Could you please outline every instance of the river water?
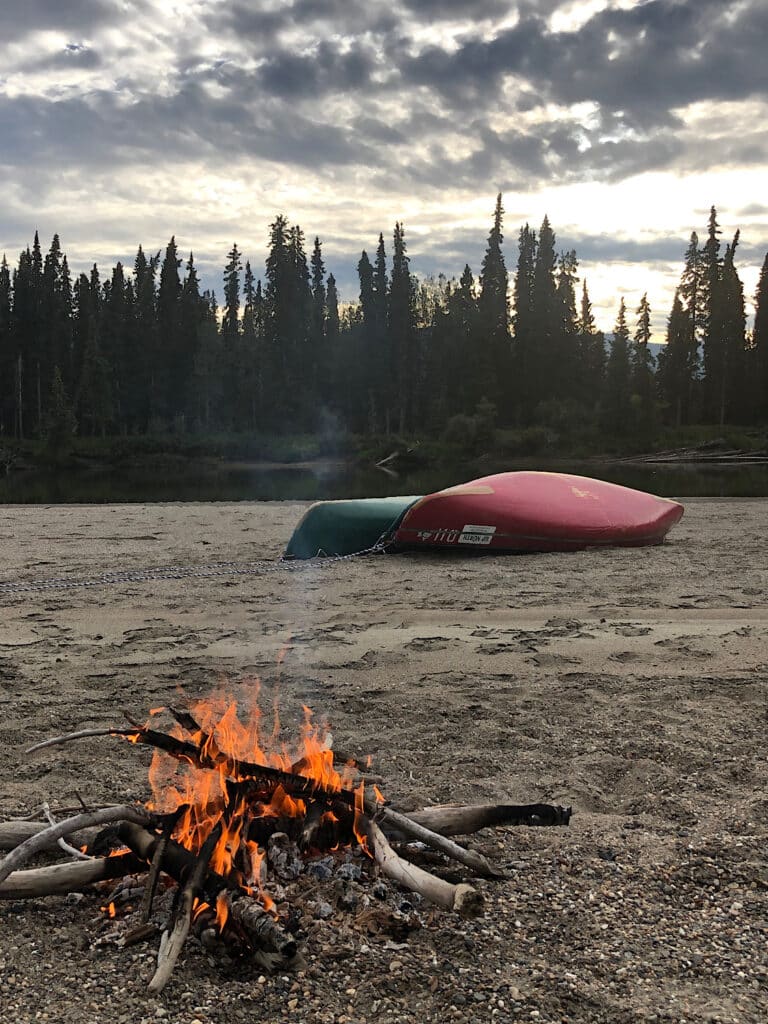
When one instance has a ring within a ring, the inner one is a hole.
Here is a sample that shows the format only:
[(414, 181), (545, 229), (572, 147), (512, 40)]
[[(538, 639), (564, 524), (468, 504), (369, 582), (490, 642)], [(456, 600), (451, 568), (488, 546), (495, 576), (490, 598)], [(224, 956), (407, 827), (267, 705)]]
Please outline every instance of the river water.
[(174, 464), (155, 467), (86, 468), (73, 470), (18, 470), (0, 478), (0, 504), (30, 504), (285, 500), (311, 500), (374, 496), (425, 494), (502, 469), (536, 469), (569, 472), (611, 481), (667, 497), (768, 497), (768, 465), (642, 464), (526, 461), (499, 467), (479, 461), (417, 470), (392, 476), (375, 467), (356, 467), (328, 462), (294, 467), (203, 462)]

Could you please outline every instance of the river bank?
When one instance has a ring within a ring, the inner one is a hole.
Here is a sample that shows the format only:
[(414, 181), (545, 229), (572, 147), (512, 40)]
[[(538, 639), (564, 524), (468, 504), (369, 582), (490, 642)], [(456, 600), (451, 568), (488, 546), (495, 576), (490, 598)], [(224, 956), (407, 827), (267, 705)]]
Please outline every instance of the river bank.
[[(146, 798), (148, 752), (97, 739), (27, 757), (24, 747), (51, 734), (121, 722), (121, 708), (141, 718), (151, 706), (189, 701), (226, 683), (250, 704), (260, 677), (265, 711), (278, 696), (285, 730), (293, 729), (305, 703), (330, 719), (338, 745), (373, 757), (388, 795), (404, 808), (446, 801), (545, 801), (575, 806), (570, 829), (491, 830), (476, 837), (479, 849), (511, 870), (508, 882), (479, 882), (488, 900), (487, 914), (474, 924), (422, 910), (423, 927), (397, 946), (362, 931), (355, 916), (336, 910), (328, 925), (310, 928), (306, 973), (287, 982), (244, 971), (225, 979), (191, 946), (160, 1000), (144, 994), (154, 950), (93, 948), (99, 898), (1, 906), (0, 997), (16, 1020), (82, 1020), (81, 992), (101, 1008), (117, 1005), (134, 1020), (154, 1020), (164, 1008), (180, 1024), (280, 1018), (290, 997), (301, 1021), (484, 1021), (590, 1022), (673, 1021), (763, 1024), (768, 1012), (768, 814), (764, 733), (768, 683), (768, 577), (764, 556), (766, 501), (692, 500), (664, 547), (500, 558), (410, 555), (281, 566), (277, 557), (305, 506), (293, 503), (0, 507), (1, 583), (59, 577), (72, 582), (114, 570), (251, 561), (250, 575), (117, 582), (107, 586), (0, 594), (0, 696), (5, 767), (0, 776), (0, 814), (13, 816), (76, 803), (75, 792), (91, 803)], [(106, 1020), (112, 1011), (93, 1010), (89, 1019)], [(328, 936), (341, 955), (328, 957)]]

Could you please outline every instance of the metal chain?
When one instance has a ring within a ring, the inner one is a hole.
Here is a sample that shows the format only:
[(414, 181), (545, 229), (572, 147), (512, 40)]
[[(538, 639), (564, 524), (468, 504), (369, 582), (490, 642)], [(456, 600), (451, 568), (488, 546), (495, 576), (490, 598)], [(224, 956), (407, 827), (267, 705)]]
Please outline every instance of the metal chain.
[(27, 581), (16, 580), (0, 582), (0, 595), (34, 591), (78, 589), (112, 585), (129, 582), (137, 582), (167, 579), (208, 578), (220, 576), (259, 575), (280, 570), (295, 571), (302, 569), (328, 567), (338, 562), (353, 559), (369, 554), (381, 553), (387, 547), (383, 536), (371, 547), (351, 554), (329, 556), (306, 560), (281, 559), (274, 561), (266, 559), (248, 562), (218, 562), (198, 565), (151, 567), (132, 570), (118, 570), (101, 573), (96, 576), (83, 578), (61, 577)]

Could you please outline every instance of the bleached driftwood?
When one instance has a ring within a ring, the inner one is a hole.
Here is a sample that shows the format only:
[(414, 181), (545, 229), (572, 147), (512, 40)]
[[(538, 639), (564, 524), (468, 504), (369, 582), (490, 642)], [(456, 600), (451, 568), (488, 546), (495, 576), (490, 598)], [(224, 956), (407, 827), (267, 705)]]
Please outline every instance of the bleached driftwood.
[(492, 878), (502, 878), (505, 874), (492, 866), (481, 854), (466, 849), (448, 838), (433, 831), (409, 816), (395, 811), (381, 804), (370, 806), (366, 803), (366, 810), (370, 817), (374, 815), (377, 821), (427, 845), (454, 860), (465, 865), (481, 877)]
[(466, 883), (452, 884), (412, 864), (400, 856), (394, 851), (380, 827), (374, 821), (369, 821), (367, 825), (373, 848), (375, 860), (384, 874), (411, 892), (416, 892), (432, 903), (445, 909), (456, 912), (465, 917), (474, 917), (480, 913), (482, 908), (482, 895), (475, 889)]
[(84, 828), (113, 823), (119, 821), (128, 821), (146, 825), (152, 822), (152, 814), (136, 805), (118, 805), (74, 816), (33, 835), (17, 846), (0, 862), (0, 883), (35, 855), (62, 837)]
[(122, 877), (145, 868), (141, 861), (132, 854), (119, 854), (111, 857), (96, 858), (86, 861), (57, 864), (35, 869), (13, 871), (0, 885), (0, 899), (26, 899), (81, 891), (98, 882)]

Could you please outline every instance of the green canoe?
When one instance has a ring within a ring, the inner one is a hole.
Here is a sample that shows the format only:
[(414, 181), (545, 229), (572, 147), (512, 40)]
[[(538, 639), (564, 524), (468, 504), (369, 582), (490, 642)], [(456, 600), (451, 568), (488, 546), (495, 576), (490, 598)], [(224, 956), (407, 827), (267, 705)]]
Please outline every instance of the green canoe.
[(422, 496), (394, 496), (396, 497), (373, 498), (317, 502), (309, 508), (297, 526), (282, 557), (290, 559), (305, 559), (321, 556), (349, 555), (368, 550), (396, 529), (404, 514)]

